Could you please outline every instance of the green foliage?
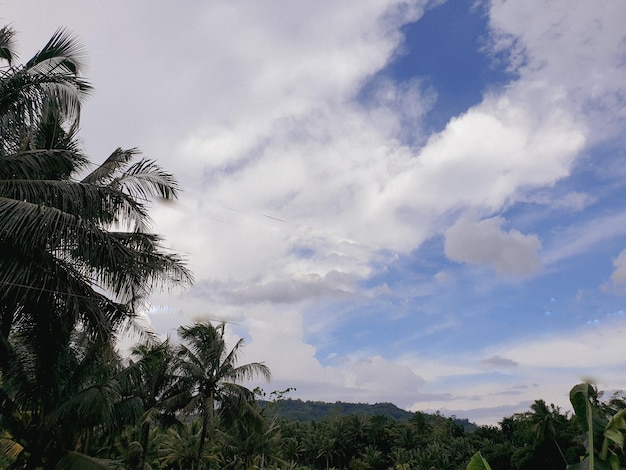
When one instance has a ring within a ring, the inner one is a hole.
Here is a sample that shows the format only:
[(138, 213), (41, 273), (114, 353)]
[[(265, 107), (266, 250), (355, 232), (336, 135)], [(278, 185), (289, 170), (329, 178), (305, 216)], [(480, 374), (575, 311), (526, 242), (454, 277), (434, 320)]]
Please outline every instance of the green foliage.
[(82, 47), (67, 31), (59, 30), (42, 49), (23, 65), (14, 64), (12, 51), (13, 31), (7, 27), (0, 29), (0, 57), (8, 61), (8, 65), (0, 66), (0, 254), (0, 340), (0, 368), (6, 365), (6, 343), (11, 333), (28, 327), (34, 342), (41, 345), (40, 360), (55, 356), (53, 337), (65, 342), (76, 328), (86, 331), (99, 341), (112, 342), (115, 333), (134, 326), (134, 313), (141, 300), (156, 287), (191, 281), (191, 276), (179, 256), (161, 249), (159, 236), (149, 232), (149, 203), (154, 198), (174, 199), (179, 192), (175, 179), (150, 160), (133, 161), (139, 153), (136, 149), (114, 151), (106, 161), (86, 177), (80, 178), (91, 164), (80, 145), (77, 133), (82, 104), (91, 87), (80, 74)]
[[(283, 400), (281, 397), (271, 402), (276, 404), (276, 416), (283, 419), (293, 420), (305, 423), (313, 420), (317, 421), (329, 418), (347, 415), (353, 415), (365, 417), (382, 416), (398, 421), (407, 421), (415, 419), (416, 414), (402, 409), (390, 403), (367, 404), (363, 403), (348, 403), (339, 401), (332, 403), (287, 398)], [(467, 419), (438, 417), (423, 414), (428, 423), (424, 422), (423, 427), (431, 426), (433, 422), (440, 419), (452, 421), (466, 432), (472, 432), (478, 427)], [(268, 402), (262, 398), (258, 402), (265, 407)]]
[(476, 452), (472, 457), (465, 470), (492, 470), (490, 466), (487, 462), (482, 456), (480, 452)]
[(598, 392), (591, 384), (583, 383), (573, 387), (570, 392), (570, 400), (573, 406), (576, 416), (584, 431), (585, 454), (580, 462), (568, 466), (568, 470), (598, 469), (620, 470), (620, 454), (623, 450), (624, 442), (624, 431), (626, 431), (626, 409), (621, 409), (607, 419), (603, 414), (603, 408), (598, 402)]
[(83, 99), (92, 88), (81, 75), (82, 46), (66, 30), (58, 30), (46, 45), (22, 66), (14, 62), (14, 31), (8, 27), (0, 28), (0, 67), (0, 287), (0, 430), (2, 434), (0, 450), (13, 468), (109, 468), (116, 459), (96, 457), (98, 447), (126, 426), (133, 425), (142, 413), (142, 399), (132, 392), (114, 348), (115, 336), (131, 328), (149, 338), (151, 334), (134, 323), (135, 309), (154, 287), (192, 280), (180, 257), (162, 250), (159, 237), (147, 231), (149, 225), (148, 204), (152, 198), (175, 198), (179, 189), (174, 178), (148, 159), (133, 163), (137, 150), (117, 150), (88, 176), (80, 179), (90, 163), (80, 146), (77, 133)]

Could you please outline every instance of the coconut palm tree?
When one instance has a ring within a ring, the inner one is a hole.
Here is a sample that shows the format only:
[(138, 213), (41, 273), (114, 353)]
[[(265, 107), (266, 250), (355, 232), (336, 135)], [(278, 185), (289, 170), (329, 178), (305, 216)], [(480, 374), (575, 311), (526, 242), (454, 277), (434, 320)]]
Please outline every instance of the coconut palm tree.
[[(18, 228), (26, 222), (23, 215), (30, 206), (32, 218), (36, 218), (26, 195), (17, 194), (21, 181), (34, 180), (62, 179), (75, 168), (86, 163), (85, 158), (70, 151), (53, 151), (51, 147), (39, 148), (39, 137), (45, 121), (64, 121), (68, 130), (77, 127), (81, 100), (91, 87), (80, 78), (80, 51), (76, 42), (66, 33), (58, 31), (43, 49), (21, 67), (14, 64), (14, 30), (4, 26), (0, 31), (0, 56), (7, 64), (0, 69), (0, 243), (3, 255), (0, 259), (2, 289), (3, 293), (0, 304), (0, 325), (4, 339), (8, 338), (14, 317), (22, 307), (20, 300), (33, 291), (20, 290), (25, 276), (16, 264), (19, 254), (12, 251), (21, 234)], [(18, 202), (23, 202), (20, 209)]]
[(530, 407), (532, 411), (531, 419), (533, 430), (535, 431), (537, 440), (541, 442), (548, 440), (553, 443), (562, 459), (564, 464), (567, 465), (567, 460), (557, 440), (557, 431), (556, 427), (563, 419), (559, 408), (552, 404), (548, 407), (544, 400), (540, 399), (534, 402)]
[(80, 47), (75, 38), (63, 30), (57, 31), (48, 44), (23, 66), (14, 65), (12, 49), (13, 30), (5, 27), (0, 30), (0, 58), (9, 62), (0, 72), (0, 254), (0, 341), (5, 344), (10, 332), (22, 323), (44, 322), (39, 332), (45, 337), (59, 335), (67, 338), (77, 325), (97, 336), (110, 339), (122, 325), (128, 325), (138, 301), (161, 283), (185, 283), (192, 279), (179, 256), (166, 252), (160, 245), (160, 237), (149, 232), (148, 202), (153, 198), (171, 199), (177, 197), (178, 187), (172, 176), (162, 170), (152, 161), (144, 159), (133, 163), (139, 151), (118, 149), (101, 165), (86, 175), (90, 163), (78, 144), (77, 135), (81, 102), (91, 87), (80, 75)]
[(160, 424), (166, 427), (175, 424), (180, 424), (175, 414), (187, 400), (189, 390), (180, 388), (180, 383), (176, 374), (176, 365), (174, 359), (174, 351), (168, 338), (160, 343), (136, 345), (132, 350), (132, 360), (126, 370), (128, 380), (138, 397), (142, 400), (144, 411), (139, 424), (139, 443), (141, 447), (140, 466), (146, 462), (151, 428), (151, 424)]
[(278, 449), (282, 438), (279, 427), (277, 422), (266, 416), (267, 407), (262, 408), (256, 403), (250, 403), (250, 406), (246, 406), (239, 410), (237, 418), (225, 429), (221, 430), (221, 438), (224, 443), (222, 453), (226, 462), (222, 467), (226, 469), (253, 468), (273, 468), (272, 463), (283, 468), (286, 463), (278, 457)]
[[(0, 400), (0, 425), (6, 432), (4, 442), (13, 444), (11, 456), (15, 461), (12, 467), (30, 469), (60, 467), (84, 464), (91, 468), (108, 468), (113, 462), (91, 457), (93, 442), (119, 431), (125, 426), (139, 418), (142, 412), (141, 401), (125, 391), (119, 360), (112, 348), (93, 342), (85, 333), (75, 332), (70, 340), (55, 357), (52, 371), (41, 371), (37, 350), (28, 336), (28, 331), (12, 334), (10, 356), (11, 367), (3, 376), (2, 400)], [(42, 375), (55, 377), (54, 381), (46, 383)]]
[[(123, 393), (123, 385), (111, 375), (98, 375), (98, 369), (78, 367), (87, 355), (109, 357), (116, 334), (133, 325), (136, 309), (153, 288), (163, 285), (189, 282), (192, 278), (180, 257), (161, 248), (160, 237), (150, 232), (149, 203), (154, 198), (175, 199), (179, 189), (174, 178), (148, 159), (137, 160), (138, 150), (116, 149), (102, 164), (93, 169), (77, 138), (82, 101), (92, 87), (81, 75), (82, 49), (76, 39), (64, 30), (57, 31), (47, 44), (26, 63), (18, 66), (13, 49), (14, 31), (9, 27), (0, 28), (0, 379), (1, 429), (9, 431), (8, 438), (25, 448), (39, 449), (47, 436), (55, 436), (46, 448), (61, 452), (62, 459), (87, 459), (94, 428), (101, 432), (111, 416), (132, 418), (134, 411), (123, 412), (115, 402)], [(68, 371), (81, 371), (86, 376), (67, 385)], [(36, 451), (24, 463), (42, 461)], [(78, 346), (77, 334), (88, 347)], [(82, 440), (73, 439), (79, 429)], [(89, 401), (98, 398), (99, 407)]]
[[(199, 445), (201, 430), (201, 423), (197, 419), (183, 425), (175, 426), (170, 428), (161, 436), (158, 448), (160, 456), (158, 461), (162, 468), (181, 470), (199, 470), (197, 450)], [(221, 457), (215, 452), (203, 450), (202, 461), (217, 465), (221, 464)]]
[(204, 444), (208, 433), (213, 434), (216, 421), (216, 410), (224, 418), (229, 417), (229, 411), (244, 406), (254, 398), (254, 393), (239, 382), (259, 376), (270, 379), (270, 369), (262, 363), (255, 362), (237, 366), (237, 360), (245, 341), (241, 339), (229, 350), (224, 336), (225, 324), (214, 326), (209, 322), (197, 323), (189, 327), (179, 326), (178, 334), (182, 341), (178, 353), (180, 373), (193, 391), (186, 410), (198, 412), (203, 420), (197, 456), (199, 464), (203, 454)]

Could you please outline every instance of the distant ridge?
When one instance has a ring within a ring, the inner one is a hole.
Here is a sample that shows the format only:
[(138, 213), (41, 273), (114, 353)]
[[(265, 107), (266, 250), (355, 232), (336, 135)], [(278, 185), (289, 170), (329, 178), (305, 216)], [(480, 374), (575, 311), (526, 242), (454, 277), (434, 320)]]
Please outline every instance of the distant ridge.
[[(274, 415), (278, 418), (306, 423), (312, 421), (317, 421), (345, 415), (356, 415), (365, 417), (384, 416), (399, 421), (408, 421), (416, 413), (404, 410), (391, 403), (379, 403), (373, 404), (337, 402), (331, 403), (316, 401), (303, 401), (299, 399), (283, 399), (272, 402), (264, 401), (259, 402), (262, 407), (272, 406)], [(473, 431), (477, 426), (466, 419), (451, 417), (453, 421), (464, 428), (467, 433)]]

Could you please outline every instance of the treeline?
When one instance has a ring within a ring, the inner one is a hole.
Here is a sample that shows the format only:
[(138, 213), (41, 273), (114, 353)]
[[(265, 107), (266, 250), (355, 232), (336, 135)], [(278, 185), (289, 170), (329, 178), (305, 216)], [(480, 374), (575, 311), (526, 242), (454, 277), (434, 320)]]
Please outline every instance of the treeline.
[[(400, 408), (392, 403), (385, 402), (373, 404), (359, 403), (352, 403), (339, 401), (332, 403), (325, 402), (286, 398), (279, 401), (279, 406), (273, 405), (276, 408), (275, 413), (276, 417), (283, 419), (304, 422), (316, 421), (348, 414), (364, 417), (382, 416), (400, 421), (407, 421), (413, 417), (414, 413)], [(461, 419), (456, 417), (452, 417), (455, 423), (463, 427), (466, 432), (474, 430), (477, 426), (465, 418)], [(259, 402), (262, 408), (271, 402), (261, 399)]]
[[(564, 469), (575, 470), (596, 469), (619, 470), (626, 464), (623, 451), (626, 426), (626, 398), (622, 392), (617, 392), (603, 401), (603, 394), (590, 384), (584, 383), (571, 388), (570, 397), (574, 413), (564, 412), (558, 407), (539, 399), (533, 403), (528, 411), (506, 417), (496, 426), (479, 426), (468, 433), (455, 418), (417, 412), (405, 421), (379, 415), (371, 417), (353, 414), (329, 416), (318, 421), (304, 422), (281, 419), (272, 419), (277, 447), (275, 460), (290, 465), (265, 468), (320, 469), (441, 470), (470, 468), (467, 463), (473, 462), (472, 469), (515, 470), (541, 470)], [(277, 401), (274, 416), (280, 416), (280, 406), (290, 401)]]
[[(336, 414), (322, 419), (305, 422), (281, 418), (280, 407), (291, 400), (277, 400), (260, 405), (258, 388), (255, 393), (226, 381), (226, 377), (207, 379), (205, 367), (201, 378), (190, 373), (197, 365), (186, 355), (183, 348), (172, 348), (165, 342), (147, 349), (143, 346), (135, 348), (134, 361), (104, 360), (97, 369), (91, 360), (86, 360), (60, 381), (76, 385), (75, 376), (91, 377), (48, 410), (15, 411), (9, 421), (4, 414), (0, 467), (10, 469), (26, 468), (160, 470), (206, 469), (378, 470), (441, 470), (464, 469), (478, 451), (485, 460), (493, 470), (610, 469), (622, 468), (625, 462), (619, 446), (623, 444), (625, 398), (618, 393), (604, 402), (592, 386), (584, 383), (573, 388), (575, 415), (537, 399), (527, 411), (504, 418), (497, 426), (479, 426), (469, 433), (451, 417), (417, 412), (402, 420), (380, 415)], [(589, 467), (589, 456), (594, 455), (596, 463)], [(206, 391), (211, 382), (216, 385), (212, 393)]]
[[(0, 392), (0, 469), (177, 469), (222, 467), (230, 443), (219, 441), (215, 436), (230, 436), (222, 430), (233, 432), (241, 426), (261, 426), (260, 408), (256, 405), (255, 394), (239, 382), (258, 376), (269, 378), (269, 369), (259, 362), (239, 365), (235, 362), (243, 344), (241, 339), (231, 349), (225, 344), (223, 324), (198, 323), (191, 326), (178, 328), (179, 344), (173, 347), (169, 341), (149, 341), (133, 348), (131, 359), (123, 359), (110, 347), (92, 341), (81, 331), (74, 332), (67, 343), (55, 344), (56, 351), (51, 351), (50, 346), (41, 346), (51, 357), (46, 362), (48, 368), (42, 369), (37, 345), (18, 329), (10, 336), (7, 344), (9, 366), (3, 371)], [(250, 431), (243, 427), (239, 436), (230, 435), (234, 440)], [(247, 439), (258, 439), (252, 433)]]
[[(391, 403), (380, 403), (372, 404), (343, 402), (339, 401), (332, 403), (325, 402), (286, 398), (279, 401), (280, 406), (272, 405), (276, 408), (275, 412), (278, 418), (303, 422), (317, 421), (335, 416), (339, 416), (349, 414), (365, 417), (370, 417), (378, 415), (387, 417), (402, 421), (410, 419), (414, 414), (410, 412), (402, 409)], [(271, 402), (260, 400), (259, 404), (263, 407)]]

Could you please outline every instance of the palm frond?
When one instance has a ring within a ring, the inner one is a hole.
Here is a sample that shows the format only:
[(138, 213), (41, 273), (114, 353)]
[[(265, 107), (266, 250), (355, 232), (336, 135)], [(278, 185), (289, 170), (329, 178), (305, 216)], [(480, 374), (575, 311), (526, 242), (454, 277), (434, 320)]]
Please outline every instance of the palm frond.
[(166, 199), (176, 198), (178, 194), (179, 190), (178, 184), (173, 176), (163, 170), (152, 160), (143, 159), (130, 167), (120, 177), (115, 179), (112, 184), (124, 188), (132, 197), (146, 199), (153, 197), (160, 197)]
[(71, 150), (61, 149), (37, 149), (24, 151), (18, 153), (6, 155), (0, 158), (0, 180), (19, 179), (33, 179), (37, 180), (58, 179), (66, 179), (71, 174), (79, 171), (86, 165), (88, 161), (86, 157)]
[(42, 116), (46, 116), (50, 114), (56, 114), (64, 120), (67, 120), (73, 124), (79, 122), (80, 112), (81, 105), (85, 94), (82, 88), (86, 86), (82, 80), (70, 79), (72, 80), (60, 80), (53, 82), (44, 83), (40, 86), (43, 92), (43, 97), (41, 110)]
[(125, 150), (118, 147), (104, 162), (89, 174), (83, 178), (82, 182), (92, 184), (108, 184), (120, 170), (126, 167), (135, 155), (139, 154), (138, 149), (134, 148)]
[[(27, 203), (35, 204), (40, 207), (55, 209), (75, 219), (74, 214), (80, 214), (80, 218), (99, 224), (110, 224), (115, 217), (114, 211), (120, 210), (119, 205), (125, 205), (125, 199), (117, 200), (117, 195), (94, 185), (86, 185), (74, 182), (55, 179), (45, 180), (27, 178), (25, 179), (11, 178), (13, 179), (0, 179), (0, 197)], [(129, 212), (135, 213), (137, 208), (133, 206), (125, 209)], [(135, 217), (142, 218), (143, 212)]]
[(122, 398), (120, 391), (119, 383), (116, 380), (112, 379), (100, 384), (95, 384), (77, 392), (68, 400), (61, 404), (49, 414), (47, 419), (52, 426), (60, 425), (78, 420), (82, 421), (85, 425), (90, 424), (111, 422), (113, 414), (113, 405)]
[[(37, 366), (36, 359), (31, 348), (22, 336), (14, 336), (8, 346), (8, 350), (6, 351), (9, 367), (5, 368), (3, 390), (6, 396), (3, 402), (3, 407), (26, 409), (31, 409), (37, 403)], [(3, 409), (3, 414), (7, 410)]]
[(57, 73), (69, 73), (77, 76), (81, 71), (84, 61), (84, 48), (77, 38), (66, 29), (60, 28), (53, 35), (44, 47), (38, 52), (26, 63), (25, 68), (38, 72), (42, 72), (48, 74), (52, 72)]
[(258, 375), (268, 381), (271, 379), (271, 373), (269, 368), (264, 364), (260, 362), (252, 362), (254, 363), (249, 363), (233, 368), (230, 372), (229, 376), (236, 382), (246, 380), (250, 380), (256, 378)]
[(120, 461), (96, 458), (76, 451), (68, 451), (66, 455), (62, 458), (59, 461), (56, 465), (56, 470), (118, 470), (122, 464)]
[[(90, 221), (84, 219), (79, 215), (75, 215), (56, 208), (18, 199), (4, 197), (0, 193), (0, 240), (13, 240), (17, 247), (26, 250), (39, 250), (44, 247), (49, 247), (53, 250), (62, 250), (71, 248), (75, 244), (74, 240), (78, 239), (91, 246), (98, 243), (112, 243), (106, 239), (106, 234)], [(42, 185), (38, 181), (34, 185)]]
[[(42, 74), (31, 74), (24, 70), (0, 78), (0, 136), (3, 140), (0, 144), (4, 154), (13, 153), (19, 150), (28, 150), (24, 146), (24, 138), (36, 128), (40, 120), (53, 111), (65, 122), (69, 122), (71, 127), (78, 119), (81, 102), (85, 94), (84, 89), (89, 87), (88, 83), (80, 78), (66, 75)], [(52, 106), (59, 106), (55, 110)]]
[[(76, 219), (74, 214), (78, 214), (82, 220), (87, 221), (102, 229), (115, 225), (139, 232), (145, 232), (150, 222), (146, 206), (127, 194), (111, 187), (80, 183), (70, 180), (19, 178), (15, 177), (8, 179), (0, 179), (0, 197), (36, 204), (40, 207), (54, 208)], [(31, 173), (37, 168), (30, 168)], [(6, 170), (12, 169), (10, 164)], [(3, 166), (0, 162), (0, 172)]]
[[(138, 321), (138, 316), (133, 313), (126, 316), (118, 323), (116, 332), (119, 337), (132, 338), (133, 340), (137, 340), (141, 342), (152, 343), (156, 343), (160, 340), (157, 334), (146, 322)], [(134, 307), (132, 311), (136, 311)]]
[[(20, 252), (10, 245), (3, 244), (0, 239), (0, 251), (7, 254), (0, 259), (0, 305), (7, 311), (12, 313), (13, 320), (4, 317), (2, 322), (12, 322), (24, 329), (24, 321), (31, 322), (41, 310), (47, 311), (51, 314), (62, 308), (64, 316), (56, 320), (59, 327), (78, 322), (85, 331), (91, 333), (93, 337), (108, 341), (117, 328), (131, 313), (126, 305), (114, 302), (101, 293), (95, 290), (91, 280), (67, 263), (49, 254), (37, 256)], [(45, 327), (41, 341), (48, 343)], [(10, 327), (11, 323), (2, 327)]]
[(16, 460), (23, 451), (24, 447), (15, 440), (9, 433), (5, 431), (0, 437), (0, 455), (1, 455), (10, 459)]
[(5, 27), (0, 28), (0, 59), (5, 60), (11, 65), (15, 57), (15, 37), (14, 39), (15, 33), (14, 29), (8, 26), (3, 26)]

